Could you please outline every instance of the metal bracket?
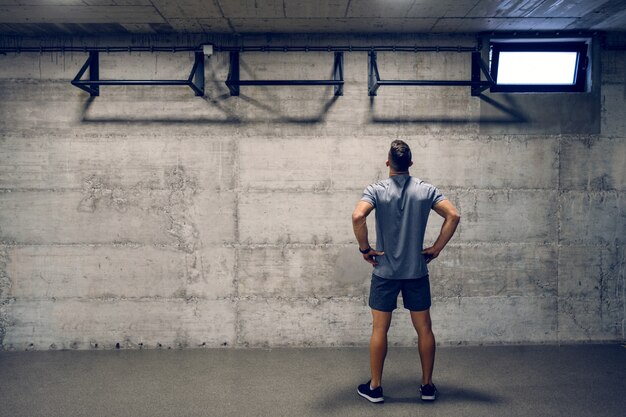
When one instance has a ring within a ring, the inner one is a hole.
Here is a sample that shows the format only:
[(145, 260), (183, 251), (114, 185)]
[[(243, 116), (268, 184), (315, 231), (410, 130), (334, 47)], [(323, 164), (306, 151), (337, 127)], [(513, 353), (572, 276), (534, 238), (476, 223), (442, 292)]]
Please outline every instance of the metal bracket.
[[(479, 96), (482, 92), (496, 84), (490, 73), (490, 72), (486, 64), (482, 59), (479, 52), (472, 52), (471, 72), (471, 78), (472, 82), (471, 89), (471, 96)], [(481, 79), (481, 70), (487, 79), (484, 83)]]
[[(471, 86), (471, 96), (479, 96), (481, 92), (489, 88), (495, 83), (488, 70), (486, 65), (480, 56), (480, 52), (472, 51), (471, 77), (471, 81), (461, 80), (381, 80), (377, 65), (377, 53), (373, 50), (368, 53), (369, 58), (368, 73), (368, 92), (369, 96), (376, 96), (379, 86), (389, 85), (390, 86)], [(487, 79), (487, 81), (481, 81), (481, 70)]]
[(330, 85), (334, 86), (334, 96), (343, 96), (343, 87), (344, 83), (343, 74), (343, 52), (334, 52), (333, 80), (240, 80), (240, 72), (239, 51), (230, 51), (230, 66), (226, 84), (229, 89), (231, 96), (238, 96), (240, 93), (240, 86), (277, 86), (296, 85), (307, 86)]
[[(196, 96), (204, 96), (204, 54), (201, 52), (194, 52), (194, 63), (189, 77), (185, 80), (100, 80), (99, 75), (99, 51), (89, 51), (89, 57), (76, 76), (71, 82), (71, 84), (86, 91), (92, 96), (99, 96), (99, 86), (104, 85), (120, 85), (171, 86), (188, 86), (194, 91)], [(87, 70), (89, 68), (89, 80), (84, 80), (81, 79)]]

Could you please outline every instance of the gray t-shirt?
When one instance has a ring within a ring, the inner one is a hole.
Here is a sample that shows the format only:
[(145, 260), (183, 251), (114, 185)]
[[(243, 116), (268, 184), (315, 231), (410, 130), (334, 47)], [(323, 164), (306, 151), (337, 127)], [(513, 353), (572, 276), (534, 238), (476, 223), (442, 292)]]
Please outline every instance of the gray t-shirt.
[(424, 235), (430, 211), (434, 205), (445, 198), (436, 187), (408, 175), (397, 175), (367, 186), (363, 193), (361, 200), (368, 202), (374, 206), (375, 210), (377, 240), (376, 245), (376, 251), (384, 251), (384, 255), (377, 257), (378, 265), (374, 267), (373, 274), (381, 278), (394, 279), (413, 279), (425, 277), (428, 273), (426, 261), (422, 254)]

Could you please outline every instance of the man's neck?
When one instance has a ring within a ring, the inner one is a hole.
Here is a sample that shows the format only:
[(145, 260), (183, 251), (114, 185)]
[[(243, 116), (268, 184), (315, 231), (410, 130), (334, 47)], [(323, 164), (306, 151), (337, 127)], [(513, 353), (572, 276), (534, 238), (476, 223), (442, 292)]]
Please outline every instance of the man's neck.
[(401, 175), (410, 175), (408, 170), (404, 171), (401, 171), (397, 172), (391, 169), (389, 171), (389, 177), (391, 177)]

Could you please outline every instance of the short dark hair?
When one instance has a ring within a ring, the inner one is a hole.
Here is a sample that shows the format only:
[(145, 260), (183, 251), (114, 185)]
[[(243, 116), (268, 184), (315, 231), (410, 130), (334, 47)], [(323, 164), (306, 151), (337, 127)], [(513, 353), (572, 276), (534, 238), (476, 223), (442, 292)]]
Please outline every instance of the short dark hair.
[(394, 140), (391, 144), (388, 156), (389, 161), (390, 165), (395, 171), (400, 172), (407, 171), (409, 167), (412, 160), (412, 154), (408, 144), (401, 140)]

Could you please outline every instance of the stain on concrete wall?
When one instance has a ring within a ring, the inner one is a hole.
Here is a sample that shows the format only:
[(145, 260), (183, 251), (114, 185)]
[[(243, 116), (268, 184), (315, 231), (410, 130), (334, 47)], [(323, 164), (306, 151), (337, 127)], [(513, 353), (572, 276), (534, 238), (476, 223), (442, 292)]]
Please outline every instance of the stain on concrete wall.
[(129, 207), (136, 207), (145, 212), (153, 212), (162, 216), (165, 220), (166, 233), (174, 238), (176, 247), (188, 253), (193, 253), (196, 249), (199, 233), (189, 213), (189, 207), (193, 205), (193, 198), (196, 193), (197, 184), (195, 179), (185, 175), (184, 167), (179, 166), (165, 170), (164, 175), (166, 190), (161, 190), (152, 182), (138, 183), (124, 189), (121, 184), (111, 183), (108, 178), (96, 175), (90, 176), (83, 181), (83, 197), (78, 204), (77, 211), (93, 213), (100, 207), (104, 209), (113, 209), (121, 213), (126, 213)]
[[(84, 349), (366, 345), (371, 320), (367, 303), (370, 269), (357, 252), (349, 216), (365, 185), (387, 176), (385, 161), (390, 140), (402, 138), (412, 146), (415, 162), (411, 174), (437, 185), (459, 208), (463, 218), (455, 238), (431, 267), (434, 324), (440, 344), (531, 343), (616, 341), (624, 339), (626, 214), (623, 199), (626, 183), (626, 63), (621, 52), (600, 51), (599, 108), (583, 117), (554, 109), (567, 95), (535, 100), (530, 114), (559, 114), (558, 123), (513, 120), (470, 95), (467, 88), (380, 88), (374, 100), (367, 96), (366, 53), (345, 53), (345, 96), (334, 98), (330, 87), (242, 87), (241, 97), (230, 97), (224, 83), (228, 70), (228, 55), (217, 53), (207, 60), (207, 97), (197, 97), (187, 88), (103, 87), (95, 100), (68, 84), (85, 60), (82, 54), (27, 54), (0, 56), (0, 97), (0, 349)], [(289, 54), (242, 53), (244, 77), (316, 79), (330, 74), (332, 54), (317, 52)], [(469, 77), (469, 61), (463, 54), (379, 54), (379, 68), (386, 79)], [(192, 66), (192, 54), (131, 54), (102, 56), (101, 76), (182, 78)], [(252, 37), (249, 42), (352, 44), (407, 43), (473, 45), (474, 37), (440, 35), (419, 37)], [(399, 311), (391, 328), (391, 344), (412, 345), (416, 339), (408, 317)], [(442, 221), (433, 213), (426, 235), (427, 243), (435, 240)], [(128, 45), (128, 38), (107, 38), (100, 41)], [(589, 130), (574, 128), (592, 116)], [(597, 96), (576, 98), (588, 106)], [(375, 239), (373, 218), (369, 220), (372, 244)], [(171, 37), (173, 43), (192, 39)]]

